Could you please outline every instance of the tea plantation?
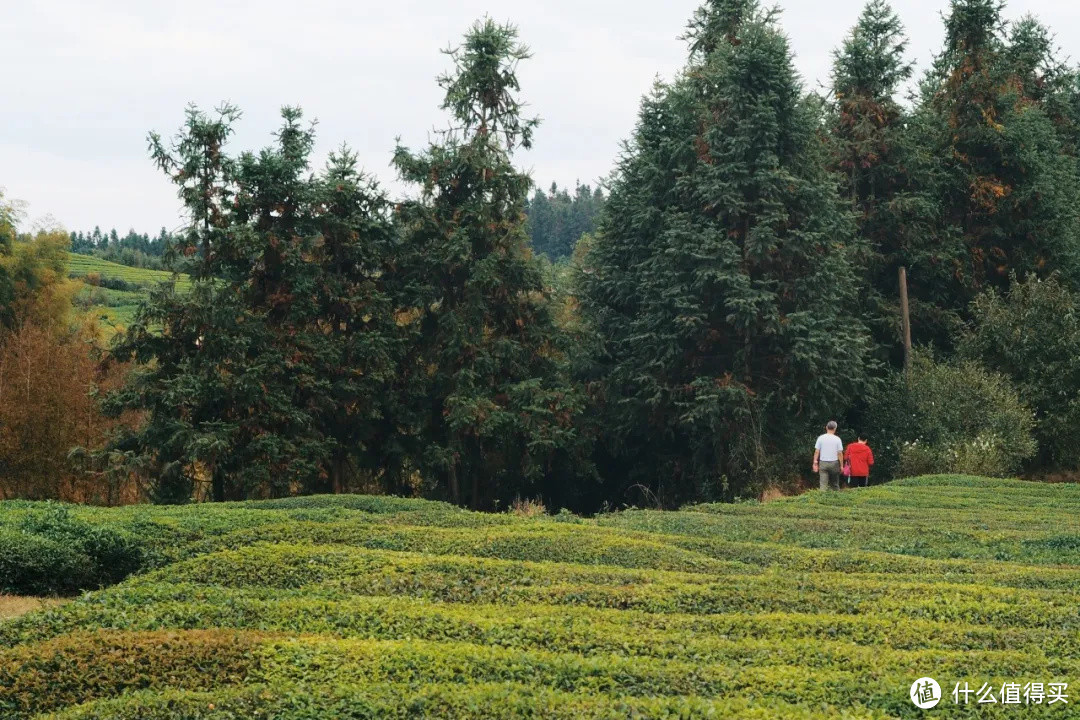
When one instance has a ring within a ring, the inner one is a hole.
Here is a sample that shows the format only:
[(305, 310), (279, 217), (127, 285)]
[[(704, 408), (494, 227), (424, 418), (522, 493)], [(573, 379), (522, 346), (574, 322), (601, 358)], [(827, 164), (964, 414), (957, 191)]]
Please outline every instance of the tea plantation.
[[(677, 512), (633, 510), (584, 519), (567, 514), (535, 518), (469, 512), (442, 503), (363, 496), (318, 497), (217, 505), (100, 509), (21, 502), (0, 503), (0, 590), (21, 595), (63, 593), (112, 584), (67, 603), (0, 623), (0, 717), (76, 720), (394, 718), (714, 718), (1073, 717), (1080, 700), (1080, 487), (940, 475), (834, 494), (813, 493), (768, 504), (704, 505)], [(1069, 703), (1010, 705), (999, 702), (1002, 682), (1069, 683)], [(908, 697), (909, 687), (920, 676), (936, 677), (945, 696), (936, 709), (919, 710)], [(956, 705), (950, 695), (956, 682), (994, 686), (995, 704)]]
[(160, 284), (174, 282), (178, 292), (186, 292), (190, 287), (190, 278), (184, 274), (178, 274), (175, 278), (171, 272), (126, 266), (105, 260), (99, 257), (69, 253), (69, 277), (83, 281), (82, 286), (76, 296), (76, 303), (97, 318), (109, 337), (117, 330), (129, 326), (134, 319), (140, 303), (145, 300), (150, 290)]

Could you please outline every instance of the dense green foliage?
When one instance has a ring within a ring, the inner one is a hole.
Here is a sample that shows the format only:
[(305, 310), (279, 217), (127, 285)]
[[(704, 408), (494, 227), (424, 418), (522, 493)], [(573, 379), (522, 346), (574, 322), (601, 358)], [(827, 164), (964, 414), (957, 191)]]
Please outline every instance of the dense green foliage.
[(1057, 278), (1042, 280), (1032, 277), (1023, 282), (1014, 282), (1006, 294), (990, 290), (980, 296), (973, 305), (974, 323), (960, 345), (962, 354), (1007, 377), (1035, 413), (1035, 431), (1042, 454), (1038, 459), (1041, 467), (1070, 468), (1080, 466), (1080, 450), (1072, 434), (1080, 423), (1080, 307), (1077, 296)]
[(553, 182), (547, 192), (537, 189), (527, 203), (528, 228), (532, 247), (535, 252), (545, 255), (552, 261), (558, 261), (570, 256), (582, 236), (595, 231), (599, 214), (602, 210), (605, 199), (601, 188), (592, 189), (587, 185), (577, 184), (572, 195), (565, 188), (561, 189)]
[(1056, 60), (1049, 34), (1029, 18), (1006, 30), (1001, 0), (953, 0), (945, 21), (946, 44), (922, 84), (918, 120), (926, 150), (940, 162), (940, 171), (929, 187), (940, 197), (944, 223), (939, 234), (959, 237), (963, 252), (951, 265), (953, 296), (944, 306), (950, 311), (965, 317), (968, 303), (980, 289), (1007, 287), (1011, 273), (1022, 278), (1031, 272), (1044, 276), (1056, 271), (1073, 287), (1080, 278), (1080, 230), (1077, 212), (1080, 184), (1075, 147), (1075, 125), (1059, 115), (1061, 106), (1073, 104), (1076, 74), (1065, 72)]
[(867, 244), (862, 260), (865, 292), (849, 310), (863, 315), (885, 357), (897, 364), (901, 347), (898, 268), (908, 267), (911, 311), (916, 341), (932, 341), (955, 332), (957, 321), (948, 303), (952, 265), (961, 252), (954, 233), (940, 224), (941, 212), (936, 186), (941, 174), (937, 159), (928, 155), (921, 119), (902, 106), (896, 96), (914, 72), (906, 56), (907, 42), (899, 19), (885, 0), (871, 0), (841, 48), (834, 55), (832, 101), (827, 116), (832, 169), (839, 175), (840, 192), (856, 214), (859, 235)]
[(889, 477), (942, 472), (977, 474), (999, 477), (1012, 475), (1037, 451), (1032, 413), (1005, 376), (988, 372), (970, 361), (948, 364), (920, 355), (915, 358), (910, 378), (896, 373), (876, 396), (867, 414), (870, 419), (869, 434), (879, 439), (875, 447), (879, 463), (874, 469)]
[(827, 413), (838, 413), (863, 392), (871, 369), (869, 335), (857, 316), (849, 315), (857, 294), (856, 258), (861, 242), (828, 173), (813, 106), (803, 100), (787, 44), (771, 16), (752, 3), (722, 1), (708, 3), (691, 27), (692, 50), (688, 66), (674, 83), (661, 86), (645, 101), (630, 150), (620, 164), (598, 235), (586, 259), (582, 282), (583, 310), (607, 345), (603, 365), (606, 440), (627, 483), (643, 483), (664, 498), (720, 497), (760, 486), (768, 479), (794, 472), (795, 447), (802, 450)]
[[(838, 494), (814, 493), (773, 503), (701, 505), (678, 512), (635, 510), (582, 519), (571, 515), (531, 518), (473, 513), (440, 503), (377, 497), (318, 497), (186, 507), (71, 508), (71, 521), (138, 539), (154, 569), (56, 608), (0, 623), (0, 712), (11, 718), (205, 718), (564, 717), (904, 718), (921, 716), (907, 697), (911, 681), (931, 669), (947, 693), (955, 682), (1013, 679), (1069, 682), (1080, 666), (1074, 640), (1080, 621), (1073, 597), (1080, 587), (1080, 539), (1067, 528), (1080, 507), (1077, 487), (942, 475)], [(56, 509), (32, 503), (2, 503), (0, 533), (40, 525)], [(1026, 707), (1024, 717), (1061, 717), (1060, 706)], [(979, 706), (980, 717), (1012, 717), (1017, 708)]]
[(391, 369), (395, 324), (385, 285), (383, 248), (391, 242), (383, 195), (356, 170), (354, 157), (346, 150), (332, 156), (324, 172), (307, 175), (314, 134), (301, 125), (301, 112), (286, 107), (276, 147), (234, 158), (218, 151), (237, 113), (226, 106), (216, 118), (191, 109), (186, 129), (171, 148), (155, 140), (156, 159), (180, 187), (195, 222), (174, 248), (191, 277), (191, 288), (183, 294), (173, 284), (158, 288), (113, 349), (115, 356), (141, 364), (128, 385), (109, 399), (112, 411), (137, 410), (149, 415), (137, 434), (118, 441), (136, 467), (154, 467), (158, 480), (155, 492), (159, 499), (183, 500), (191, 495), (195, 482), (207, 482), (213, 499), (334, 490), (351, 462), (373, 461), (365, 452), (370, 418), (377, 417)]

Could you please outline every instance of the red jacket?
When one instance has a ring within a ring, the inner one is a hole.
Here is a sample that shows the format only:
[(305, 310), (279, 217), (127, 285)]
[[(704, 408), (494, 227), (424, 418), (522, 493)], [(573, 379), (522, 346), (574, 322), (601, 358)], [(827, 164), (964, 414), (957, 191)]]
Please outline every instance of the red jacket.
[(851, 475), (855, 477), (863, 477), (869, 475), (870, 468), (874, 463), (874, 459), (872, 451), (868, 445), (857, 442), (853, 442), (845, 448), (845, 458), (851, 461)]

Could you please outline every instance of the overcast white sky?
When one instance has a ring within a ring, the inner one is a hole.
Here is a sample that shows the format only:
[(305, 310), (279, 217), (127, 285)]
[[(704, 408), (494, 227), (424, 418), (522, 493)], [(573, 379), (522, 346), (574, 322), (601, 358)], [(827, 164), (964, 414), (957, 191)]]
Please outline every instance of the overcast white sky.
[[(28, 202), (30, 220), (50, 215), (69, 229), (116, 228), (152, 232), (182, 224), (174, 189), (150, 164), (145, 137), (151, 128), (169, 136), (179, 127), (186, 102), (211, 107), (226, 99), (244, 110), (233, 148), (254, 149), (268, 144), (282, 104), (298, 104), (319, 121), (318, 163), (343, 140), (359, 152), (364, 167), (389, 185), (395, 178), (388, 164), (396, 135), (415, 148), (425, 142), (431, 128), (445, 125), (434, 77), (447, 68), (447, 58), (439, 53), (482, 14), (516, 23), (535, 56), (520, 68), (524, 96), (542, 120), (533, 151), (518, 158), (538, 184), (592, 182), (610, 172), (622, 139), (632, 130), (640, 98), (657, 76), (670, 77), (685, 60), (685, 44), (678, 39), (699, 0), (455, 0), (261, 0), (188, 0), (168, 3), (151, 0), (0, 0), (0, 62), (4, 113), (0, 123), (0, 185), (9, 197)], [(863, 0), (780, 0), (782, 24), (791, 38), (797, 66), (809, 87), (827, 81), (831, 50), (839, 44), (863, 7)], [(1006, 14), (1012, 19), (1033, 12), (1054, 29), (1066, 55), (1080, 59), (1080, 3), (1070, 0), (1011, 0)], [(949, 0), (893, 0), (911, 35), (911, 55), (923, 63), (941, 46), (940, 14)]]

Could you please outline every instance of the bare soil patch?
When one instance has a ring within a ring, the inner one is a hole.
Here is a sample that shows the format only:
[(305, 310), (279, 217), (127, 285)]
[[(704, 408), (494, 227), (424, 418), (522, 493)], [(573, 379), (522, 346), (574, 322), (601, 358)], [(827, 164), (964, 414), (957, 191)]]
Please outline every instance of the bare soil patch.
[(6, 595), (0, 594), (0, 620), (10, 619), (37, 610), (55, 606), (67, 601), (63, 599)]

